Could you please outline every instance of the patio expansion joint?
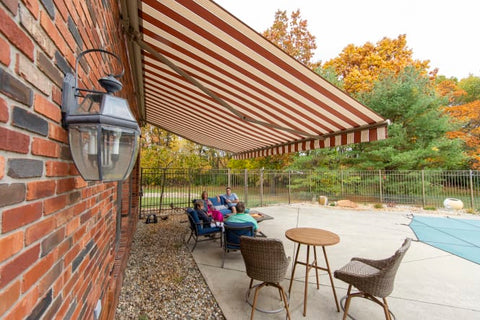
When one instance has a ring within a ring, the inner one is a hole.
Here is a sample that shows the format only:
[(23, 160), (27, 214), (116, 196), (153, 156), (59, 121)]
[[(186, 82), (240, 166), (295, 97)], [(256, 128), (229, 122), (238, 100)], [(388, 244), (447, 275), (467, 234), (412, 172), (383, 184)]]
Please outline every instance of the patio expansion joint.
[(428, 301), (426, 301), (415, 299), (406, 298), (392, 295), (391, 295), (387, 298), (389, 299), (393, 299), (407, 301), (419, 303), (424, 304), (439, 306), (445, 307), (462, 310), (468, 310), (478, 312), (480, 312), (480, 309), (461, 307), (449, 304), (439, 303)]

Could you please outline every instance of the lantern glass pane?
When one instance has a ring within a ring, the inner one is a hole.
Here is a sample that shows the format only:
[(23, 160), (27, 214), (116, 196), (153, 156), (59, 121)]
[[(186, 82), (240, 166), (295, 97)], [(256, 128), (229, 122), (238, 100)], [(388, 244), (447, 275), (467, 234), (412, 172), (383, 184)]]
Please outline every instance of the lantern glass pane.
[(98, 150), (97, 127), (96, 125), (72, 125), (69, 126), (69, 140), (72, 157), (77, 168), (84, 180), (98, 180), (100, 179), (98, 167)]
[(124, 180), (129, 175), (134, 163), (136, 159), (136, 151), (138, 144), (138, 131), (125, 128), (117, 127), (106, 125), (102, 125), (101, 134), (101, 139), (103, 143), (103, 147), (101, 161), (102, 165), (101, 169), (104, 181), (111, 181)]
[(125, 180), (129, 176), (137, 160), (139, 151), (140, 141), (140, 133), (139, 131), (135, 131), (131, 134), (135, 134), (135, 138), (136, 144), (135, 142), (134, 150), (132, 156), (132, 160), (124, 178)]
[(95, 114), (99, 114), (101, 110), (101, 105), (104, 94), (87, 94), (83, 99), (76, 109), (72, 111), (71, 115), (76, 115)]
[(137, 122), (136, 121), (131, 112), (128, 103), (125, 99), (117, 97), (110, 95), (104, 95), (103, 106), (102, 114), (114, 117)]

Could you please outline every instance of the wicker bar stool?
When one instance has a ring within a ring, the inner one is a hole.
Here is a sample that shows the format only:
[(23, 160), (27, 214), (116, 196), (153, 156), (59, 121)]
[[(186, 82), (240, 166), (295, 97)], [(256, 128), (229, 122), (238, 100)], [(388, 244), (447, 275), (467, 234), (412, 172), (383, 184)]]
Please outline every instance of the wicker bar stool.
[[(370, 300), (382, 306), (387, 320), (391, 320), (391, 313), (387, 305), (386, 297), (390, 295), (393, 290), (395, 276), (402, 260), (411, 243), (411, 238), (406, 238), (401, 247), (396, 251), (394, 255), (388, 258), (380, 260), (373, 260), (355, 257), (347, 264), (333, 273), (335, 277), (348, 283), (348, 287), (345, 305), (343, 320), (347, 318), (350, 302), (353, 297), (362, 297)], [(356, 287), (360, 291), (351, 293), (352, 286)], [(377, 297), (382, 298), (381, 302)]]
[(280, 296), (283, 301), (285, 310), (287, 314), (287, 318), (290, 319), (290, 315), (287, 296), (283, 288), (280, 283), (285, 277), (288, 266), (291, 259), (286, 257), (283, 244), (280, 240), (268, 238), (257, 238), (242, 236), (240, 243), (241, 253), (244, 259), (247, 275), (251, 278), (249, 288), (247, 294), (247, 298), (253, 287), (253, 282), (255, 279), (263, 282), (255, 286), (255, 292), (252, 305), (251, 320), (253, 319), (259, 291), (263, 286), (273, 286), (278, 288)]

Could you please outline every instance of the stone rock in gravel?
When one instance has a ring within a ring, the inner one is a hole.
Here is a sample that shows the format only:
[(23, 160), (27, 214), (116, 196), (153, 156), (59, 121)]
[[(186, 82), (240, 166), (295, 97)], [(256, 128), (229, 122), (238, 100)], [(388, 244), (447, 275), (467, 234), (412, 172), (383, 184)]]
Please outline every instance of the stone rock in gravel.
[(340, 200), (336, 202), (337, 206), (342, 207), (353, 208), (357, 208), (358, 206), (355, 202), (348, 200)]

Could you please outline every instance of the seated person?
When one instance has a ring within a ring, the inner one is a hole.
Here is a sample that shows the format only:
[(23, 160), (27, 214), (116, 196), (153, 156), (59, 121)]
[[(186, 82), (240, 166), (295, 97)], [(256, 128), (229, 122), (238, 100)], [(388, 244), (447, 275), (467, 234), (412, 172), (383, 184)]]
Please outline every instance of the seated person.
[(225, 199), (226, 204), (228, 207), (232, 212), (232, 213), (236, 213), (237, 212), (236, 207), (239, 202), (239, 200), (238, 196), (234, 193), (232, 193), (232, 191), (230, 187), (227, 187), (226, 189), (226, 193), (222, 195), (217, 195), (217, 198), (220, 203), (220, 197), (224, 197)]
[(242, 202), (238, 202), (236, 206), (237, 212), (235, 215), (232, 215), (228, 218), (227, 218), (226, 222), (241, 223), (250, 222), (254, 224), (254, 231), (257, 232), (258, 230), (258, 224), (256, 220), (249, 214), (244, 213), (245, 209), (245, 204)]
[(221, 222), (224, 220), (223, 215), (220, 211), (216, 210), (212, 203), (210, 199), (208, 199), (208, 195), (207, 191), (203, 191), (201, 197), (204, 203), (204, 208), (208, 209), (207, 210), (207, 214), (212, 217), (215, 221)]
[[(208, 216), (207, 212), (204, 208), (203, 204), (204, 204), (203, 200), (199, 200), (196, 200), (194, 204), (194, 209), (196, 212), (198, 216), (199, 220), (203, 222), (203, 227), (209, 227), (214, 226), (214, 222), (212, 217)], [(212, 224), (213, 222), (213, 226)]]

